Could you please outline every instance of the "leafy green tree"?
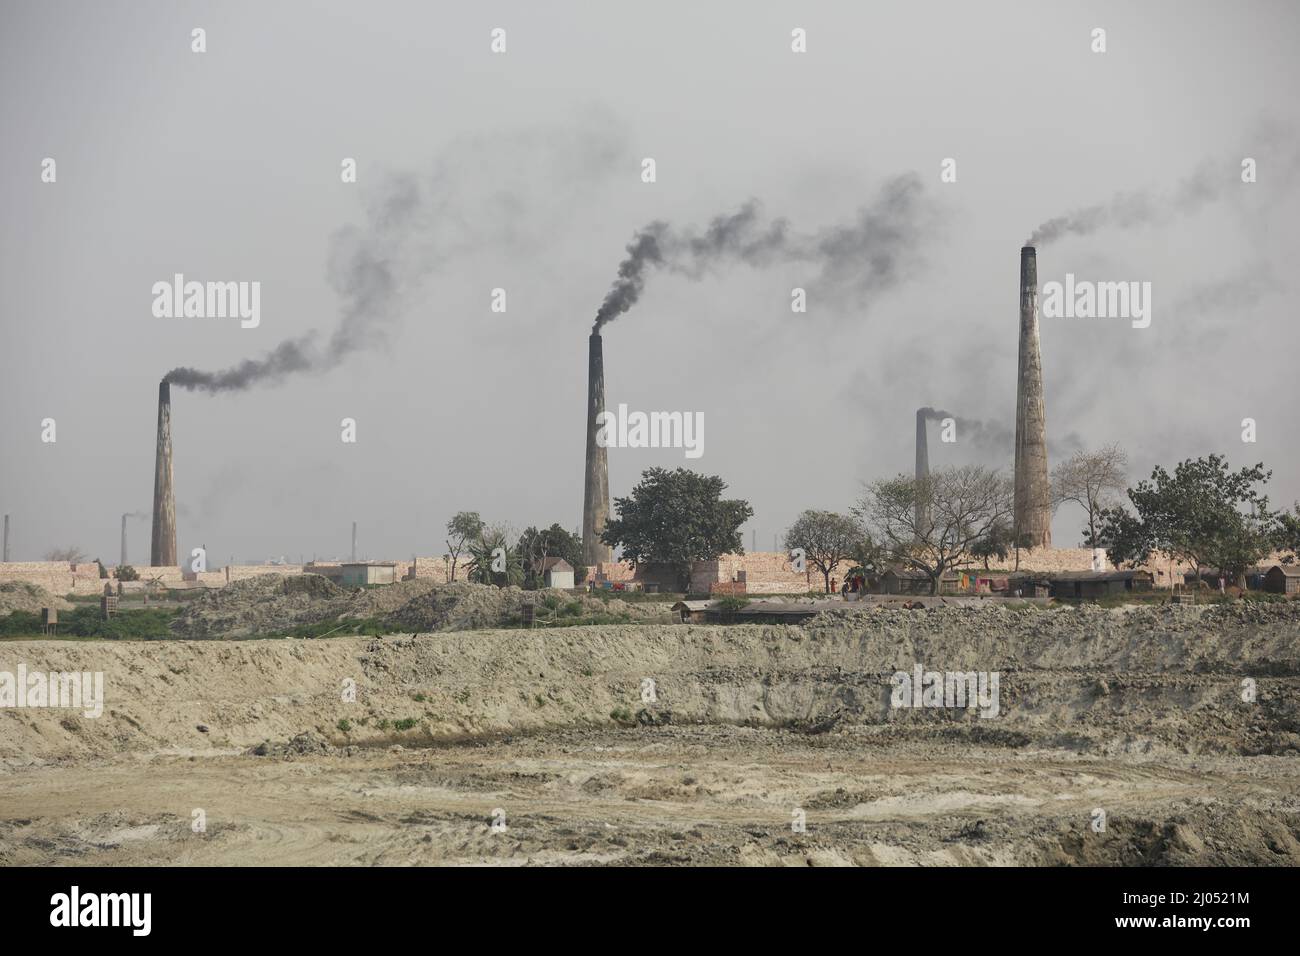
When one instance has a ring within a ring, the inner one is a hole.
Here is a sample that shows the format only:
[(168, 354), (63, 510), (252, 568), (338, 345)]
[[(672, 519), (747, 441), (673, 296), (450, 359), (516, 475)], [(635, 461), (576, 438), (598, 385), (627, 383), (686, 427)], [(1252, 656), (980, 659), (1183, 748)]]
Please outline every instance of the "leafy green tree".
[(1103, 510), (1099, 535), (1113, 563), (1132, 567), (1146, 562), (1156, 552), (1190, 563), (1198, 581), (1202, 568), (1217, 568), (1244, 587), (1246, 569), (1268, 555), (1280, 534), (1278, 516), (1268, 510), (1268, 497), (1260, 492), (1271, 476), (1260, 463), (1231, 472), (1225, 456), (1215, 455), (1182, 461), (1171, 474), (1157, 465), (1150, 478), (1127, 490), (1133, 512), (1122, 506)]
[(943, 573), (969, 562), (976, 544), (988, 538), (995, 528), (1008, 522), (1012, 513), (1012, 484), (1003, 474), (980, 466), (973, 465), (936, 471), (921, 480), (905, 474), (868, 484), (854, 512), (890, 562), (925, 573), (930, 580), (931, 592), (937, 594)]
[(115, 569), (114, 576), (120, 581), (125, 582), (138, 581), (140, 577), (139, 572), (132, 565), (120, 565)]
[(581, 538), (556, 523), (543, 531), (531, 526), (522, 533), (517, 546), (525, 573), (524, 586), (528, 588), (539, 588), (545, 582), (538, 566), (542, 560), (551, 557), (561, 558), (573, 567), (575, 583), (585, 579), (587, 568), (582, 562), (582, 545)]
[(698, 560), (710, 560), (727, 553), (744, 553), (740, 527), (754, 515), (748, 501), (720, 497), (728, 485), (719, 477), (704, 475), (682, 468), (671, 471), (659, 467), (646, 470), (629, 497), (614, 499), (615, 517), (607, 522), (602, 538), (605, 544), (622, 549), (622, 558), (635, 566), (650, 563), (661, 563), (673, 567), (682, 591), (689, 587), (691, 565)]
[(482, 537), (485, 526), (478, 512), (458, 512), (446, 525), (447, 537), (445, 541), (451, 561), (450, 566), (449, 580), (454, 580), (459, 557), (467, 545)]
[(469, 580), (477, 583), (494, 585), (500, 588), (510, 585), (522, 585), (524, 578), (523, 566), (517, 545), (509, 540), (509, 532), (503, 527), (483, 528), (478, 536), (467, 545), (469, 556)]
[(975, 542), (970, 549), (971, 556), (982, 561), (985, 570), (989, 569), (990, 560), (995, 557), (1000, 561), (1005, 561), (1013, 551), (1032, 550), (1034, 542), (1033, 535), (1022, 531), (1018, 542), (1011, 522), (1003, 521), (993, 526), (986, 535)]
[(852, 517), (828, 511), (805, 510), (785, 534), (784, 545), (787, 550), (802, 549), (806, 557), (823, 575), (826, 594), (831, 592), (830, 575), (840, 563), (853, 557), (855, 548), (860, 544), (865, 534), (859, 522)]
[(1290, 564), (1300, 559), (1300, 503), (1296, 503), (1291, 511), (1282, 511), (1277, 516), (1278, 524), (1275, 544), (1278, 550), (1285, 553), (1282, 559), (1283, 563)]

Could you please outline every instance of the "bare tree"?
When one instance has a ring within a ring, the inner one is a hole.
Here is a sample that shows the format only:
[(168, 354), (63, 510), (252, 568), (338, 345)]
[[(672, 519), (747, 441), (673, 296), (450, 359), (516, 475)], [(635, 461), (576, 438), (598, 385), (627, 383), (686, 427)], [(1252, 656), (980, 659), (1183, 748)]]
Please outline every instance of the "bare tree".
[(938, 593), (940, 579), (946, 571), (973, 561), (977, 544), (999, 534), (999, 529), (1008, 523), (1013, 509), (1013, 489), (1011, 481), (999, 472), (975, 465), (943, 469), (920, 479), (904, 475), (868, 484), (854, 514), (862, 520), (873, 539), (891, 562), (926, 574), (930, 579), (932, 593)]
[(1115, 503), (1127, 488), (1129, 462), (1127, 454), (1117, 444), (1110, 444), (1094, 452), (1080, 450), (1069, 459), (1060, 463), (1053, 469), (1051, 484), (1052, 504), (1054, 510), (1064, 503), (1073, 502), (1083, 507), (1087, 515), (1086, 544), (1097, 547), (1101, 521), (1101, 512)]
[(804, 551), (806, 559), (814, 564), (824, 575), (825, 593), (831, 593), (830, 576), (839, 563), (852, 557), (856, 548), (865, 536), (860, 524), (851, 517), (827, 511), (805, 510), (786, 533), (784, 542), (787, 550), (798, 548)]

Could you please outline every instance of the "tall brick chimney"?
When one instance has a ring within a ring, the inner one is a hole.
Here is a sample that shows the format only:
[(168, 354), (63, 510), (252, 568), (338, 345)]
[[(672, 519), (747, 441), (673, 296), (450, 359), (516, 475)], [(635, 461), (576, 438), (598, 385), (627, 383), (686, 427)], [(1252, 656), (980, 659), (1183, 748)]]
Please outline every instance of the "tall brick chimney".
[(1051, 512), (1047, 456), (1038, 310), (1036, 251), (1031, 245), (1021, 249), (1019, 348), (1014, 475), (1014, 529), (1017, 534), (1028, 534), (1034, 547), (1051, 547)]
[[(928, 409), (918, 409), (916, 416), (915, 477), (918, 487), (918, 494), (921, 493), (920, 483), (929, 478), (927, 425), (928, 419)], [(929, 513), (922, 500), (918, 497), (915, 510), (916, 529), (919, 535), (929, 522)]]
[(152, 567), (177, 567), (177, 555), (170, 413), (170, 385), (165, 379), (159, 387), (155, 480), (150, 563)]
[(120, 557), (119, 566), (125, 566), (128, 564), (127, 533), (128, 514), (124, 513), (121, 517), (121, 538)]
[(584, 563), (589, 567), (612, 561), (612, 549), (599, 539), (608, 519), (609, 506), (607, 449), (597, 443), (597, 418), (605, 409), (602, 338), (598, 332), (593, 332), (589, 339), (589, 354), (587, 420), (582, 537)]

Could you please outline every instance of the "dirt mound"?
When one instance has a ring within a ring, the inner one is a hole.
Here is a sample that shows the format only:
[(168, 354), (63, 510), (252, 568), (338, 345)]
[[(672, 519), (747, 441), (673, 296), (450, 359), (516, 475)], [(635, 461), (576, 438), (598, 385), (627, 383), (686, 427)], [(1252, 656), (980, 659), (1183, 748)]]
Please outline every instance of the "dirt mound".
[[(0, 863), (48, 864), (67, 861), (145, 865), (185, 858), (195, 863), (305, 863), (516, 862), (934, 865), (1295, 865), (1300, 856), (1300, 618), (1296, 605), (1036, 610), (983, 606), (827, 613), (805, 626), (603, 625), (313, 640), (0, 642), (0, 670), (103, 672), (101, 716), (54, 706), (0, 711), (0, 771), (8, 817), (0, 822)], [(928, 669), (1000, 672), (997, 713), (893, 706), (891, 676), (920, 662)], [(519, 595), (463, 586), (430, 588), (416, 604), (447, 623), (475, 624), (513, 604)], [(177, 807), (214, 807), (206, 840), (197, 842)], [(347, 613), (363, 596), (325, 591), (320, 603)], [(262, 603), (282, 604), (305, 596), (271, 590)], [(490, 830), (493, 807), (508, 814), (508, 831)], [(806, 813), (807, 832), (791, 832), (792, 807)]]
[(415, 597), (387, 616), (387, 621), (396, 629), (422, 632), (489, 628), (520, 621), (524, 592), (518, 587), (497, 588), (493, 586), (455, 582), (430, 588), (424, 593)]
[(0, 582), (0, 617), (16, 611), (38, 613), (45, 607), (67, 610), (73, 607), (70, 603), (39, 586), (24, 582)]
[(629, 622), (667, 618), (667, 605), (640, 605), (613, 599), (607, 601), (584, 594), (576, 596), (551, 592), (528, 592), (513, 586), (501, 588), (485, 585), (458, 582), (429, 587), (387, 617), (386, 622), (395, 630), (409, 631), (413, 633), (480, 629), (516, 625), (520, 623), (525, 603), (535, 604), (537, 621), (542, 622), (549, 618), (570, 619), (621, 619)]
[(981, 664), (981, 669), (1054, 668), (1094, 668), (1125, 672), (1185, 670), (1203, 673), (1238, 671), (1279, 675), (1300, 675), (1300, 602), (1240, 602), (1216, 605), (1102, 608), (1093, 605), (1041, 608), (996, 605), (940, 606), (908, 610), (891, 607), (826, 611), (810, 621), (803, 630), (819, 639), (835, 641), (851, 636), (880, 667), (920, 660), (938, 665)]
[(298, 575), (267, 575), (234, 583), (222, 589), (207, 591), (187, 606), (172, 624), (172, 631), (179, 637), (191, 639), (236, 638), (287, 631), (297, 626), (331, 620), (348, 610), (351, 602), (351, 594), (317, 573)]
[(417, 579), (374, 588), (357, 590), (353, 595), (347, 611), (344, 616), (358, 618), (386, 617), (399, 610), (411, 602), (425, 596), (438, 585), (430, 579)]
[(519, 626), (525, 602), (536, 605), (539, 625), (551, 620), (626, 621), (667, 621), (670, 613), (667, 604), (639, 604), (557, 592), (527, 592), (517, 587), (504, 588), (459, 582), (442, 585), (429, 580), (405, 581), (382, 587), (350, 590), (338, 587), (319, 574), (266, 575), (207, 592), (186, 607), (172, 625), (174, 635), (188, 639), (234, 639), (287, 633), (299, 626), (338, 622), (342, 628), (350, 622), (378, 619), (379, 629), (386, 633), (452, 631)]

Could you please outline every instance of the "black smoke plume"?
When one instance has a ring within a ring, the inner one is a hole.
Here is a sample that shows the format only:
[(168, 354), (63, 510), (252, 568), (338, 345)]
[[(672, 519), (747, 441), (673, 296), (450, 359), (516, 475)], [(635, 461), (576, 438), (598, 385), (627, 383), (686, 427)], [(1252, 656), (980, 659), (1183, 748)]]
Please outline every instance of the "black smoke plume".
[(618, 270), (618, 276), (598, 310), (593, 328), (595, 332), (636, 304), (644, 288), (648, 271), (653, 267), (698, 280), (714, 268), (738, 263), (759, 267), (781, 262), (812, 264), (818, 268), (819, 281), (834, 293), (851, 292), (864, 296), (895, 286), (928, 224), (929, 213), (919, 175), (907, 174), (887, 182), (873, 203), (862, 209), (852, 223), (807, 234), (794, 233), (785, 219), (764, 220), (759, 202), (751, 199), (735, 213), (714, 218), (702, 234), (678, 230), (664, 221), (655, 221), (637, 231)]
[(364, 225), (344, 228), (332, 237), (326, 273), (341, 302), (338, 320), (326, 339), (315, 331), (282, 341), (266, 353), (215, 371), (178, 366), (166, 374), (165, 380), (186, 389), (218, 393), (281, 384), (293, 374), (329, 372), (358, 352), (384, 345), (387, 331), (400, 314), (404, 298), (419, 282), (454, 258), (484, 247), (519, 255), (534, 254), (547, 243), (593, 182), (608, 175), (620, 161), (624, 130), (616, 118), (600, 110), (559, 128), (549, 126), (467, 137), (455, 142), (422, 173), (375, 174), (376, 187), (367, 196)]
[(1232, 168), (1226, 168), (1221, 164), (1206, 163), (1166, 193), (1149, 189), (1119, 193), (1106, 202), (1090, 206), (1048, 220), (1035, 229), (1025, 244), (1032, 246), (1044, 245), (1068, 235), (1086, 235), (1107, 227), (1126, 229), (1141, 226), (1163, 224), (1179, 217), (1193, 214), (1205, 206), (1219, 199), (1232, 185), (1240, 186), (1240, 181)]

